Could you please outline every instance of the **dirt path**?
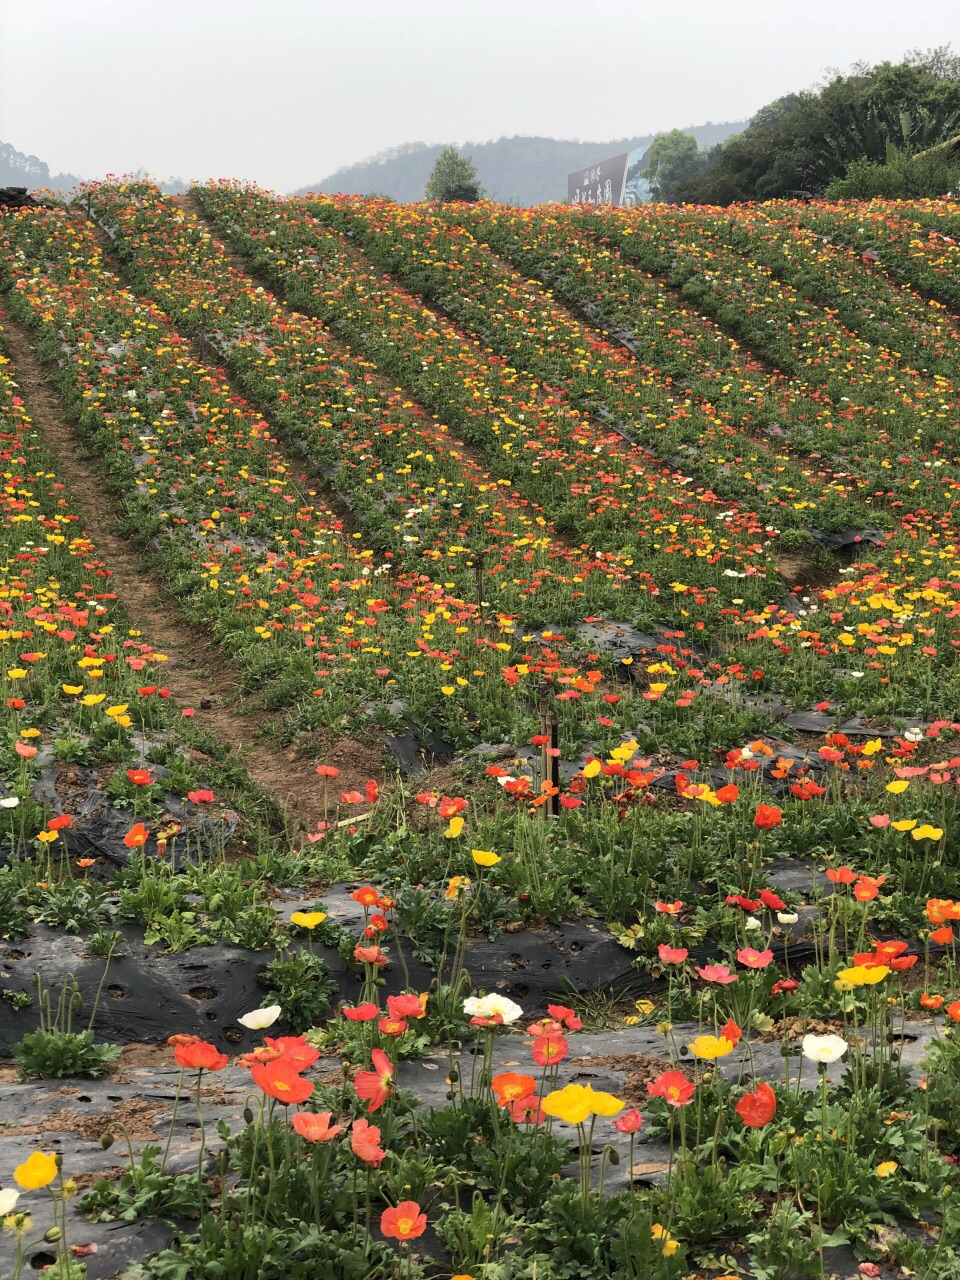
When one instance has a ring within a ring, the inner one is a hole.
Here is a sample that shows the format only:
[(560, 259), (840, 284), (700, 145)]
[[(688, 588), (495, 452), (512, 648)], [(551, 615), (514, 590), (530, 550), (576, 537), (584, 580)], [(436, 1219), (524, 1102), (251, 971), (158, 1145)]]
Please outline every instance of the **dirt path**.
[(146, 569), (135, 547), (113, 527), (104, 481), (90, 461), (81, 455), (77, 434), (65, 415), (49, 375), (33, 349), (28, 330), (7, 314), (3, 322), (4, 341), (27, 410), (54, 456), (84, 527), (111, 571), (111, 584), (125, 610), (158, 650), (166, 654), (165, 679), (177, 704), (195, 709), (194, 725), (208, 731), (242, 758), (248, 773), (284, 808), (293, 827), (315, 828), (342, 788), (350, 789), (382, 774), (380, 749), (340, 738), (321, 758), (340, 769), (341, 775), (332, 786), (316, 776), (313, 766), (320, 753), (306, 758), (295, 748), (280, 749), (258, 734), (266, 724), (280, 721), (243, 697), (241, 675), (208, 631), (185, 621), (157, 575)]

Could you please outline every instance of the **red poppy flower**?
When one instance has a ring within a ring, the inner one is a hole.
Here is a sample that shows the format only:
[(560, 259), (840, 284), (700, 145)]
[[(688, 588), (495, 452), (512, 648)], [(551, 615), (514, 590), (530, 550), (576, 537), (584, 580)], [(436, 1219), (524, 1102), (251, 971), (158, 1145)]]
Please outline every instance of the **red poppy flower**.
[(542, 1123), (546, 1117), (546, 1113), (543, 1111), (539, 1096), (534, 1095), (521, 1099), (516, 1099), (507, 1106), (514, 1123), (532, 1125)]
[(933, 995), (926, 993), (922, 993), (919, 999), (921, 1007), (935, 1011), (940, 1009), (944, 1003), (944, 997), (940, 995)]
[(339, 776), (339, 770), (332, 766), (322, 764), (317, 766), (315, 771), (320, 777), (331, 778), (335, 778)]
[(663, 943), (658, 945), (658, 954), (661, 961), (665, 964), (682, 964), (687, 958), (689, 953), (687, 949), (683, 948), (672, 948), (667, 944)]
[(312, 1046), (308, 1045), (304, 1036), (284, 1036), (275, 1038), (265, 1037), (266, 1044), (269, 1048), (278, 1050), (284, 1059), (288, 1063), (298, 1072), (302, 1071), (313, 1065), (320, 1057), (319, 1051)]
[(536, 1091), (536, 1080), (531, 1076), (510, 1071), (493, 1077), (491, 1084), (499, 1106), (508, 1106), (514, 1102), (529, 1098)]
[(563, 1060), (569, 1051), (569, 1043), (562, 1035), (543, 1035), (537, 1037), (532, 1047), (532, 1055), (536, 1065), (545, 1066), (550, 1066)]
[(381, 1216), (380, 1224), (381, 1232), (386, 1237), (404, 1241), (419, 1237), (425, 1231), (427, 1224), (427, 1215), (421, 1211), (419, 1204), (413, 1201), (402, 1201), (394, 1208), (386, 1208)]
[(773, 961), (773, 951), (769, 949), (759, 952), (752, 948), (744, 948), (737, 951), (737, 960), (745, 966), (754, 969), (764, 969)]
[(265, 1063), (258, 1063), (251, 1068), (251, 1076), (255, 1084), (266, 1094), (276, 1099), (284, 1106), (301, 1104), (312, 1096), (314, 1087), (312, 1082), (302, 1077), (291, 1063), (280, 1057)]
[(789, 994), (797, 990), (800, 985), (798, 981), (791, 979), (782, 979), (775, 983), (771, 989), (771, 995)]
[(842, 866), (838, 868), (827, 868), (826, 875), (829, 880), (833, 882), (848, 885), (854, 883), (857, 878), (857, 874), (849, 866)]
[(635, 1108), (625, 1112), (613, 1121), (614, 1128), (620, 1132), (626, 1134), (633, 1134), (639, 1131), (642, 1125), (642, 1114)]
[(678, 1071), (671, 1070), (663, 1073), (647, 1084), (647, 1091), (650, 1096), (662, 1098), (668, 1105), (677, 1108), (689, 1105), (695, 1092), (695, 1085)]
[(368, 1103), (368, 1110), (371, 1114), (380, 1108), (392, 1091), (394, 1068), (386, 1054), (380, 1049), (374, 1049), (371, 1056), (374, 1070), (358, 1072), (354, 1082), (354, 1088), (359, 1099)]
[(728, 1018), (726, 1023), (721, 1030), (719, 1034), (721, 1039), (726, 1039), (735, 1046), (739, 1043), (742, 1037), (742, 1029), (732, 1018)]
[(736, 1105), (735, 1109), (745, 1125), (752, 1128), (763, 1128), (773, 1119), (776, 1109), (776, 1096), (773, 1089), (766, 1082), (761, 1082), (754, 1091), (744, 1094)]
[(214, 793), (210, 790), (206, 789), (199, 789), (197, 790), (188, 792), (188, 799), (194, 803), (212, 803), (215, 799)]
[(322, 1143), (330, 1140), (343, 1131), (343, 1127), (339, 1125), (331, 1125), (330, 1121), (332, 1116), (332, 1112), (317, 1113), (300, 1111), (294, 1114), (291, 1123), (296, 1132), (307, 1141), (314, 1143)]
[(174, 1055), (178, 1064), (185, 1069), (193, 1069), (213, 1071), (218, 1071), (226, 1067), (228, 1060), (227, 1055), (220, 1052), (213, 1044), (198, 1039), (186, 1044), (176, 1044)]
[(378, 967), (384, 966), (387, 962), (387, 958), (384, 952), (377, 946), (371, 946), (365, 947), (358, 944), (354, 949), (353, 954), (354, 958), (360, 962), (366, 964), (371, 964)]
[(355, 901), (366, 907), (377, 905), (379, 898), (377, 890), (370, 886), (363, 886), (351, 892), (350, 897)]
[(132, 783), (137, 786), (144, 786), (149, 785), (155, 780), (150, 769), (141, 768), (139, 769), (127, 769), (127, 776)]
[(419, 1019), (425, 1016), (426, 1011), (419, 996), (411, 994), (402, 994), (395, 996), (391, 995), (387, 997), (388, 1012), (392, 1018), (408, 1018)]
[(369, 1002), (365, 1003), (353, 1008), (344, 1006), (340, 1011), (348, 1020), (356, 1022), (370, 1021), (375, 1018), (380, 1014), (380, 1010), (376, 1004)]
[(658, 900), (654, 904), (655, 911), (659, 913), (672, 915), (679, 914), (685, 904), (680, 900), (670, 903), (663, 902)]
[(67, 828), (71, 825), (72, 821), (71, 815), (63, 814), (48, 821), (47, 825), (50, 830), (58, 831), (62, 829)]
[(739, 796), (739, 787), (735, 784), (727, 784), (717, 789), (716, 793), (716, 798), (723, 804), (729, 804), (735, 802)]
[(146, 827), (141, 823), (136, 823), (128, 832), (124, 838), (124, 844), (129, 848), (139, 848), (143, 846), (148, 838), (149, 833)]
[(778, 807), (760, 803), (753, 820), (753, 825), (760, 829), (767, 830), (781, 824), (783, 819), (782, 812)]
[(351, 1149), (356, 1156), (365, 1163), (373, 1167), (378, 1167), (385, 1157), (386, 1152), (379, 1147), (381, 1132), (379, 1128), (362, 1118), (358, 1118), (353, 1124), (351, 1134)]
[(767, 889), (763, 889), (760, 894), (761, 901), (769, 910), (781, 911), (785, 910), (787, 904), (775, 893)]
[(550, 1017), (563, 1024), (569, 1031), (578, 1031), (582, 1029), (582, 1022), (573, 1009), (568, 1007), (555, 1004), (549, 1004), (546, 1009)]

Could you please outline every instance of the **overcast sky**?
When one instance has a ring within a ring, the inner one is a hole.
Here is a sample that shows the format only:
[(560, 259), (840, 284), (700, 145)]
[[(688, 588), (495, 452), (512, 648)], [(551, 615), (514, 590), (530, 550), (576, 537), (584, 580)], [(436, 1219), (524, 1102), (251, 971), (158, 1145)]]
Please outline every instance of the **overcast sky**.
[(518, 133), (600, 141), (700, 123), (743, 118), (774, 97), (817, 81), (827, 67), (899, 58), (907, 48), (960, 42), (960, 6), (953, 0), (679, 0), (271, 0), (0, 0), (0, 139), (61, 169), (89, 177), (147, 167), (156, 177), (245, 177), (282, 190), (317, 180), (338, 167), (399, 143), (483, 140)]

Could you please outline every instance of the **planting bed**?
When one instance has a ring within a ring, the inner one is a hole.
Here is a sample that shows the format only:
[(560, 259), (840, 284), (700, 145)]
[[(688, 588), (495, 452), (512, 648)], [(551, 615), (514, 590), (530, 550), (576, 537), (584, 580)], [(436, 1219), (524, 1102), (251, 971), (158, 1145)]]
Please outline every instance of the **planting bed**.
[(147, 1280), (425, 1277), (431, 1280), (633, 1280), (958, 1275), (959, 980), (957, 975), (960, 584), (958, 316), (950, 253), (960, 216), (950, 203), (740, 209), (422, 206), (340, 197), (291, 198), (217, 182), (175, 200), (140, 181), (91, 185), (71, 204), (0, 211), (0, 1030), (0, 1269)]

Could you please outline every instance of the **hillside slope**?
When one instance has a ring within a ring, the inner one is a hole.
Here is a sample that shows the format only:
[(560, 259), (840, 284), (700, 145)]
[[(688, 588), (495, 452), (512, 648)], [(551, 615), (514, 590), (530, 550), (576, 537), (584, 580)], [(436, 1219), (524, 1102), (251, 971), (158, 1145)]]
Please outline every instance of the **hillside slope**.
[[(647, 147), (655, 135), (651, 134), (602, 142), (585, 142), (538, 137), (514, 136), (477, 144), (466, 143), (457, 150), (472, 157), (486, 191), (492, 198), (505, 203), (528, 205), (566, 197), (566, 175), (581, 166), (636, 148)], [(343, 192), (361, 194), (384, 193), (399, 201), (422, 200), (424, 187), (436, 159), (445, 144), (415, 142), (384, 151), (357, 164), (345, 166), (293, 194), (310, 191)], [(745, 121), (717, 124), (709, 123), (683, 130), (696, 138), (702, 150), (745, 128)]]

